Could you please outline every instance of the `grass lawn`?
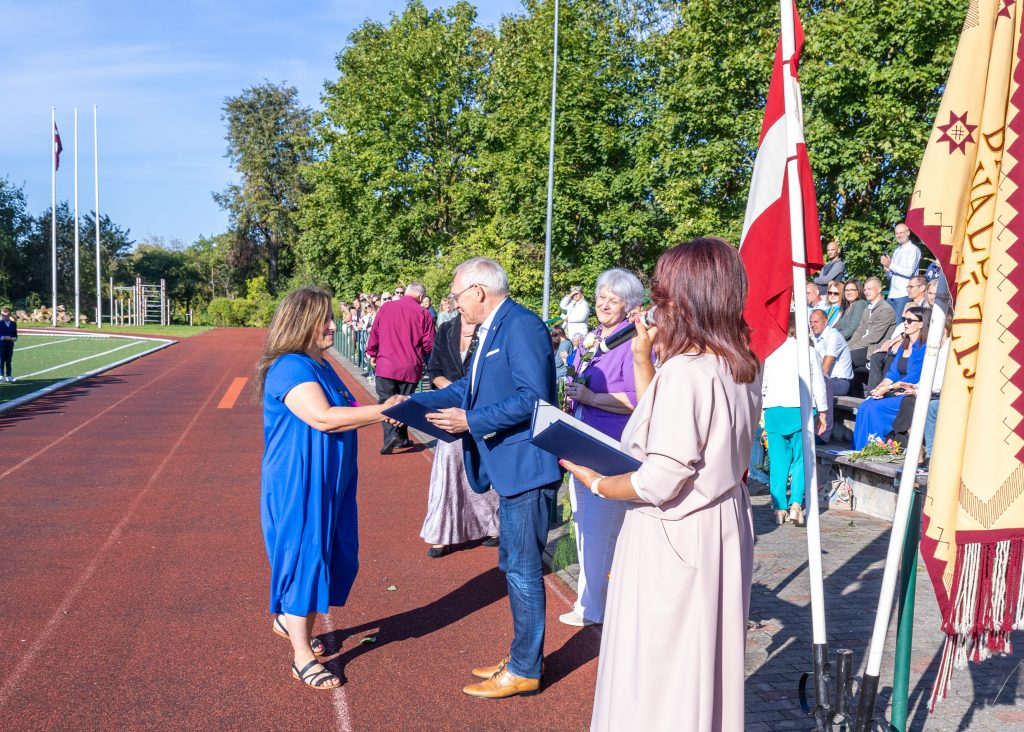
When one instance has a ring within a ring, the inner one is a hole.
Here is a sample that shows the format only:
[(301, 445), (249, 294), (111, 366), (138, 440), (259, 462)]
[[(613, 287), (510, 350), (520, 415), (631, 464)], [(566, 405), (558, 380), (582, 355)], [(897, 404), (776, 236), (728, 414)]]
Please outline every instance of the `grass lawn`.
[(70, 333), (51, 335), (24, 334), (20, 336), (16, 344), (12, 361), (13, 383), (0, 383), (0, 405), (53, 384), (136, 355), (160, 345), (160, 341), (125, 338), (76, 337)]
[[(105, 324), (102, 329), (98, 329), (93, 325), (77, 329), (69, 324), (58, 324), (56, 328), (82, 333), (109, 333), (151, 335), (178, 339), (190, 337), (210, 330), (214, 326), (167, 325), (169, 326), (154, 325), (134, 326)], [(51, 329), (54, 327), (48, 323), (31, 323), (25, 322), (20, 325), (24, 328), (40, 328)]]

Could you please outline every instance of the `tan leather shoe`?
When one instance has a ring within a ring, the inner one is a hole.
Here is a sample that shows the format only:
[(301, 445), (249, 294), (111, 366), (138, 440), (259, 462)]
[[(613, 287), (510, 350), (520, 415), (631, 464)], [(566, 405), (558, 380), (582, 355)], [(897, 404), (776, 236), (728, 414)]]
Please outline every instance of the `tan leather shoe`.
[(503, 666), (500, 670), (488, 679), (465, 686), (463, 690), (464, 694), (476, 697), (498, 699), (517, 695), (528, 696), (537, 694), (540, 690), (540, 679), (532, 679), (516, 676)]
[[(474, 668), (471, 672), (472, 675), (481, 679), (488, 679), (503, 669), (506, 664), (510, 661), (510, 656), (506, 656), (499, 664), (491, 666), (480, 667)], [(544, 670), (544, 663), (542, 659), (541, 668), (541, 673), (543, 676)]]
[(506, 656), (499, 664), (488, 666), (474, 668), (470, 673), (474, 676), (481, 679), (488, 679), (503, 669), (506, 664), (510, 661), (510, 656)]

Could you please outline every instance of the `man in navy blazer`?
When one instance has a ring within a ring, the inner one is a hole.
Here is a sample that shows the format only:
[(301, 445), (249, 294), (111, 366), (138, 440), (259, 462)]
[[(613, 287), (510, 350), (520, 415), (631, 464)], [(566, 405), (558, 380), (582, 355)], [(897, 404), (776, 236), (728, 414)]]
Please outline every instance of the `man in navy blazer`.
[(545, 325), (537, 315), (510, 299), (507, 274), (496, 261), (481, 257), (468, 260), (455, 269), (451, 294), (465, 323), (478, 324), (476, 348), (466, 376), (441, 390), (413, 395), (413, 399), (440, 411), (427, 415), (432, 423), (452, 433), (462, 433), (467, 474), (472, 487), (479, 493), (494, 488), (499, 494), (500, 539), (499, 566), (506, 574), (509, 600), (513, 617), (514, 635), (509, 656), (499, 664), (472, 669), (473, 675), (485, 680), (464, 687), (466, 695), (490, 698), (535, 694), (540, 690), (545, 622), (545, 594), (542, 555), (546, 543), (550, 508), (563, 476), (556, 457), (533, 446), (529, 439), (533, 407), (539, 398), (554, 404), (557, 397), (553, 348)]

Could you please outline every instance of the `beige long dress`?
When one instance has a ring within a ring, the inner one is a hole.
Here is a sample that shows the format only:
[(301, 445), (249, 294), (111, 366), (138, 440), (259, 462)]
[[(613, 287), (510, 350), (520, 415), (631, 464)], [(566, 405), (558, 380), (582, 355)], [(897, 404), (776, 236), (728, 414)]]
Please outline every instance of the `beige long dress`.
[(659, 369), (624, 430), (622, 448), (644, 463), (632, 479), (642, 503), (632, 503), (620, 531), (611, 572), (591, 727), (594, 732), (616, 732), (623, 730), (707, 732), (744, 729), (744, 655), (754, 544), (749, 498), (742, 479), (748, 463), (753, 432), (760, 412), (760, 383), (736, 384), (717, 356), (684, 354), (672, 358)]

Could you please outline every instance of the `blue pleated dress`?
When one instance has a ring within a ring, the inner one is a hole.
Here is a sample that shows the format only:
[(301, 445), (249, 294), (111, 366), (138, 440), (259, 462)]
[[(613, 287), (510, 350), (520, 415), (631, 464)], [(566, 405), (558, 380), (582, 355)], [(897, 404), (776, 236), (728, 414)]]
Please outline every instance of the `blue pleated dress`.
[(320, 384), (331, 406), (350, 406), (355, 402), (329, 363), (320, 364), (305, 354), (285, 354), (268, 369), (263, 400), (265, 449), (262, 462), (261, 491), (261, 520), (271, 571), (269, 612), (305, 616), (312, 612), (327, 613), (330, 606), (344, 606), (358, 570), (358, 535), (356, 493), (357, 473), (357, 432), (324, 433), (305, 424), (288, 409), (283, 400), (292, 388), (307, 381)]

